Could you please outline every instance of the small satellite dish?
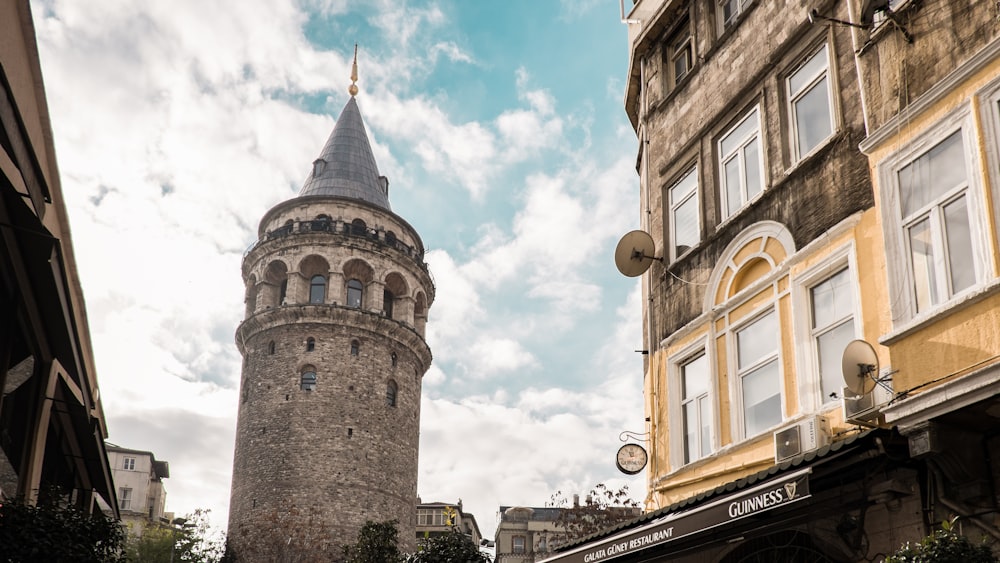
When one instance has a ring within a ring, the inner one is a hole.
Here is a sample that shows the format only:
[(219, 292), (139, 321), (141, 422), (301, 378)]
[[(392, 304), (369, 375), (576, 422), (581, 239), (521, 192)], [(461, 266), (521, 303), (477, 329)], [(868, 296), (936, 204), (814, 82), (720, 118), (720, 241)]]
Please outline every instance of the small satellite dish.
[(646, 232), (639, 230), (634, 230), (624, 235), (617, 245), (615, 252), (615, 263), (620, 272), (627, 277), (635, 277), (644, 273), (650, 266), (653, 260), (658, 260), (655, 256), (655, 246), (652, 237)]
[(869, 343), (863, 340), (853, 340), (845, 348), (842, 358), (842, 370), (845, 386), (852, 392), (859, 396), (868, 394), (873, 390), (877, 382), (878, 364), (878, 359), (874, 349)]

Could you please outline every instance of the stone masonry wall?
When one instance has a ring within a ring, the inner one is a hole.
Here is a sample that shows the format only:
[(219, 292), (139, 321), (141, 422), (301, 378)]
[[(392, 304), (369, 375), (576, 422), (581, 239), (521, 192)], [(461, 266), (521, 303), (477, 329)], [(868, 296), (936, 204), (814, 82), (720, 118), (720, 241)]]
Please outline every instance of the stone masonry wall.
[[(248, 316), (237, 332), (237, 343), (244, 357), (230, 509), (230, 539), (238, 555), (264, 561), (286, 550), (337, 560), (342, 545), (353, 543), (364, 521), (398, 520), (401, 549), (414, 550), (421, 379), (431, 362), (430, 352), (415, 324), (412, 307), (400, 307), (411, 314), (388, 318), (381, 312), (382, 285), (389, 271), (405, 278), (410, 293), (399, 300), (422, 292), (428, 304), (434, 293), (428, 274), (412, 259), (384, 247), (327, 235), (297, 234), (261, 243), (246, 255), (244, 269), (249, 283), (262, 284), (266, 266), (277, 259), (288, 265), (288, 294), (293, 297), (283, 305), (256, 303), (248, 307)], [(347, 282), (332, 275), (350, 259), (362, 259), (374, 272), (374, 283), (364, 289), (372, 298), (361, 309), (345, 307), (340, 286)], [(305, 256), (320, 256), (331, 265), (326, 299), (321, 305), (302, 302), (306, 293), (292, 283)], [(303, 371), (316, 372), (315, 390), (301, 389)], [(391, 382), (397, 389), (395, 406), (387, 404), (387, 390)], [(317, 215), (326, 211), (321, 203), (301, 212)]]

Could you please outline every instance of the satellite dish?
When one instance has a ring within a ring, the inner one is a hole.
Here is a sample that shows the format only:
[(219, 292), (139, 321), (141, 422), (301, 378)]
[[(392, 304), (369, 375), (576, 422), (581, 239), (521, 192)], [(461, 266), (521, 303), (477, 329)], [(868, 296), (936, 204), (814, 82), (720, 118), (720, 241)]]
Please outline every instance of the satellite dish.
[(878, 359), (874, 349), (869, 343), (863, 340), (854, 340), (847, 344), (842, 357), (842, 370), (845, 386), (856, 395), (865, 395), (871, 392), (877, 383)]
[(644, 273), (650, 266), (653, 260), (658, 260), (655, 256), (655, 248), (653, 238), (647, 233), (640, 230), (634, 230), (624, 235), (617, 245), (615, 252), (615, 263), (620, 272), (627, 277), (635, 277)]

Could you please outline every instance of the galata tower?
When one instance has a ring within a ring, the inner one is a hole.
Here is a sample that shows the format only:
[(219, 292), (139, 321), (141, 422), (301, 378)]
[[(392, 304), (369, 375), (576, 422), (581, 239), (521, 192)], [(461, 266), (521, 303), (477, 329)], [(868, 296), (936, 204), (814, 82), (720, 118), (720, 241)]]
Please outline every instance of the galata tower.
[(246, 316), (236, 331), (236, 342), (243, 358), (229, 520), (229, 543), (239, 561), (339, 560), (344, 544), (353, 544), (364, 522), (397, 520), (401, 550), (414, 550), (421, 381), (432, 360), (424, 335), (428, 310), (434, 299), (434, 286), (424, 260), (424, 248), (418, 233), (389, 207), (389, 180), (378, 171), (356, 99), (357, 62), (356, 52), (349, 99), (297, 196), (274, 206), (260, 219), (258, 238), (242, 259), (242, 274), (246, 289)]

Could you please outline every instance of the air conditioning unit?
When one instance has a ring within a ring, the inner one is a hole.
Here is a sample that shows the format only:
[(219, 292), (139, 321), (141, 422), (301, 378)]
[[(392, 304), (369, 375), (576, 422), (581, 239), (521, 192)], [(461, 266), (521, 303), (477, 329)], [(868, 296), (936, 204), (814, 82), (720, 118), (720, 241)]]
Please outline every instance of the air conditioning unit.
[(854, 394), (847, 388), (843, 389), (842, 401), (844, 418), (849, 423), (864, 425), (869, 425), (879, 417), (881, 408), (893, 399), (892, 380), (883, 380), (871, 392), (860, 396)]
[(815, 416), (806, 419), (792, 426), (774, 433), (775, 451), (775, 462), (780, 463), (803, 453), (817, 449), (829, 443), (829, 434), (827, 428), (827, 420), (822, 417)]

